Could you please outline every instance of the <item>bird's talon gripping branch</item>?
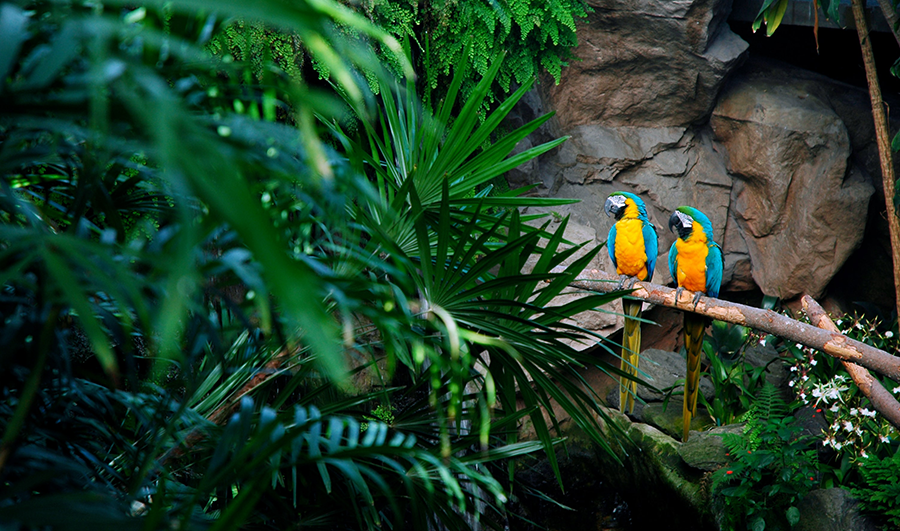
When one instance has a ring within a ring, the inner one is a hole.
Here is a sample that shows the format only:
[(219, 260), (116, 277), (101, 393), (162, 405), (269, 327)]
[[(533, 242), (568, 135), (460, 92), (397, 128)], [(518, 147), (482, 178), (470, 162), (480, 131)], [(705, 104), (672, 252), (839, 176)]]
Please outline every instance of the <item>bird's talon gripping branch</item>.
[(696, 292), (693, 298), (693, 308), (695, 311), (697, 307), (703, 294), (700, 292)]

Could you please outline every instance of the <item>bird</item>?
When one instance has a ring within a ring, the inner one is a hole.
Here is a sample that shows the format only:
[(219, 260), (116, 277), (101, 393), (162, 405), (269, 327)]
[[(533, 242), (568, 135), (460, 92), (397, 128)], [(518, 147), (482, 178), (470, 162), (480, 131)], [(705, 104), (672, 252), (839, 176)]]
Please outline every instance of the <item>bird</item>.
[[(637, 195), (626, 192), (614, 192), (607, 199), (604, 206), (607, 216), (613, 216), (617, 220), (610, 229), (607, 241), (609, 255), (618, 275), (624, 275), (620, 287), (624, 287), (626, 280), (630, 280), (629, 289), (637, 281), (649, 281), (653, 276), (658, 250), (658, 239), (655, 227), (650, 222), (644, 202)], [(620, 369), (627, 374), (636, 375), (638, 370), (641, 338), (641, 327), (640, 320), (642, 309), (642, 301), (622, 298), (625, 317), (622, 355)], [(619, 408), (624, 413), (633, 413), (636, 384), (634, 380), (620, 381), (620, 395)]]
[[(698, 209), (688, 206), (680, 206), (673, 213), (669, 220), (669, 229), (674, 231), (677, 237), (670, 249), (668, 258), (670, 272), (677, 285), (676, 300), (680, 297), (682, 291), (687, 290), (695, 293), (693, 300), (695, 309), (701, 296), (718, 297), (723, 271), (723, 262), (721, 248), (714, 240), (713, 229), (709, 218)], [(683, 322), (685, 347), (687, 354), (687, 370), (684, 388), (683, 423), (683, 441), (687, 443), (691, 420), (696, 414), (696, 406), (699, 388), (700, 362), (704, 334), (708, 321), (707, 317), (691, 312), (684, 312)]]

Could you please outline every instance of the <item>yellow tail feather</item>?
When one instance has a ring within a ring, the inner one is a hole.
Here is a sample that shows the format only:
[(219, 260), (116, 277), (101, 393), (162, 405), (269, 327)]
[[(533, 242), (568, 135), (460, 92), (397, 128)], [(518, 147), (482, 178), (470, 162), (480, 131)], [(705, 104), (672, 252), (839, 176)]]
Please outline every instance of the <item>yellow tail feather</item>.
[[(642, 301), (622, 299), (625, 317), (621, 367), (622, 371), (632, 375), (637, 375), (641, 340), (641, 324), (638, 320), (642, 315)], [(633, 413), (637, 385), (636, 381), (620, 378), (620, 411), (629, 414)]]
[(696, 415), (696, 407), (699, 389), (700, 365), (703, 339), (707, 321), (705, 317), (692, 313), (684, 313), (684, 340), (687, 353), (687, 371), (685, 379), (683, 415), (683, 442), (688, 440), (691, 421), (692, 417)]

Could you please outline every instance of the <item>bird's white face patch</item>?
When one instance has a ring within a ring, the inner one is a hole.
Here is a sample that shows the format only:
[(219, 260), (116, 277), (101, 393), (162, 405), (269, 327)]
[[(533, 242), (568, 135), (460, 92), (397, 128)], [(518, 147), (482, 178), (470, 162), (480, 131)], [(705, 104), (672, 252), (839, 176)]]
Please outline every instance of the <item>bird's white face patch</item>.
[(687, 230), (692, 229), (693, 221), (691, 217), (677, 210), (675, 213), (682, 227)]
[(626, 204), (626, 197), (622, 196), (609, 196), (605, 204), (605, 210), (608, 216), (612, 215), (614, 212), (624, 208)]

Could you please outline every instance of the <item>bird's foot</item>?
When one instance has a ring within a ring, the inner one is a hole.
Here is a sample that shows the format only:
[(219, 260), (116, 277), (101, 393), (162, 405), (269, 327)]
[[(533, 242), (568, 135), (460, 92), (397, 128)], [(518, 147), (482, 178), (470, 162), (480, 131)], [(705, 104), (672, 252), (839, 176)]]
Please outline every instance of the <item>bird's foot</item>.
[(623, 284), (624, 289), (628, 289), (628, 290), (632, 289), (638, 280), (637, 277), (628, 277), (627, 279), (623, 281), (624, 286)]
[(675, 293), (676, 298), (675, 302), (677, 307), (678, 302), (680, 301), (681, 295), (685, 290), (686, 292), (685, 288), (679, 286), (678, 288), (677, 286)]
[(703, 294), (699, 292), (696, 292), (693, 298), (693, 309), (696, 311), (697, 306)]
[(625, 286), (626, 282), (632, 277), (629, 277), (629, 276), (624, 274), (619, 276), (619, 281), (616, 288), (616, 291), (620, 291), (624, 289), (626, 289)]

